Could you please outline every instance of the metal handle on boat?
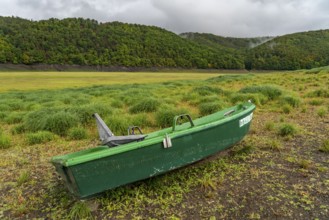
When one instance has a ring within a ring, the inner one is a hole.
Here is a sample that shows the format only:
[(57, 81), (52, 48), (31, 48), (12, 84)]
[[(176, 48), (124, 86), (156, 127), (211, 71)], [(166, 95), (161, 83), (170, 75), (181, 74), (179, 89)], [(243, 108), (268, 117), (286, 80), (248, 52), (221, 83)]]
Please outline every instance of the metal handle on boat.
[(128, 135), (135, 135), (135, 129), (137, 129), (141, 135), (142, 134), (143, 134), (141, 130), (138, 126), (129, 126), (128, 129)]
[(175, 116), (173, 120), (173, 126), (172, 131), (175, 131), (176, 126), (178, 118), (179, 119), (183, 119), (185, 115), (185, 117), (187, 117), (191, 125), (192, 128), (194, 125), (194, 124), (190, 115), (188, 114), (180, 114), (182, 115)]

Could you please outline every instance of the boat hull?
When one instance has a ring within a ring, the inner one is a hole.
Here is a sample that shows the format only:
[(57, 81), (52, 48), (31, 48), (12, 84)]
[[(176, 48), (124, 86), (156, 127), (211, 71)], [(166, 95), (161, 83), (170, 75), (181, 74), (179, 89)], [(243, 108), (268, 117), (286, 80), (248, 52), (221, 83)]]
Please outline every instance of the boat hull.
[[(246, 135), (249, 130), (252, 113), (255, 107), (251, 107), (231, 120), (226, 120), (221, 123), (205, 125), (198, 129), (169, 134), (172, 146), (165, 148), (163, 142), (163, 137), (159, 138), (157, 142), (145, 146), (143, 142), (131, 144), (141, 146), (134, 149), (112, 154), (110, 156), (95, 158), (87, 161), (79, 162), (79, 154), (65, 158), (54, 158), (52, 161), (57, 170), (65, 181), (70, 191), (80, 198), (88, 197), (106, 190), (161, 174), (169, 171), (192, 163), (226, 149), (237, 143)], [(110, 150), (106, 147), (102, 146), (94, 149), (85, 151), (80, 153), (82, 155), (93, 154), (103, 155), (99, 152)], [(71, 164), (67, 162), (70, 157)]]

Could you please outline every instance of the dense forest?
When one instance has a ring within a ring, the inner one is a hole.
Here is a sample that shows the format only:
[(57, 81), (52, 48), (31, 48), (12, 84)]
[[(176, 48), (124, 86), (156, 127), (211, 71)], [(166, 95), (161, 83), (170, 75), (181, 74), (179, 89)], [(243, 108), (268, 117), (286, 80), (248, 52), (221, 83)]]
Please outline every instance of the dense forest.
[(201, 44), (207, 45), (213, 48), (216, 48), (222, 50), (228, 49), (243, 50), (248, 50), (264, 43), (274, 38), (269, 36), (267, 37), (244, 38), (242, 38), (224, 37), (206, 33), (183, 33), (179, 36), (189, 39)]
[(52, 64), (106, 65), (115, 66), (142, 67), (170, 67), (193, 68), (209, 68), (244, 69), (244, 61), (242, 57), (237, 57), (224, 51), (220, 52), (212, 48), (190, 41), (184, 39), (173, 33), (160, 28), (134, 24), (126, 24), (117, 22), (105, 23), (99, 23), (95, 20), (76, 18), (62, 19), (64, 20), (53, 19), (38, 21), (31, 21), (18, 18), (0, 17), (0, 63), (27, 64), (35, 64), (39, 63)]
[(247, 69), (283, 70), (309, 69), (329, 65), (329, 30), (321, 30), (317, 31), (313, 31), (293, 34), (278, 37), (250, 50), (246, 58), (245, 64)]
[(95, 20), (79, 18), (55, 19), (33, 21), (15, 17), (0, 17), (0, 64), (24, 64), (28, 65), (39, 64), (70, 64), (96, 66), (154, 67), (190, 68), (209, 69), (289, 69), (310, 68), (329, 65), (329, 30), (293, 34), (274, 38), (270, 37), (258, 38), (227, 38), (209, 34), (187, 33), (179, 35), (158, 27), (116, 22), (100, 23)]

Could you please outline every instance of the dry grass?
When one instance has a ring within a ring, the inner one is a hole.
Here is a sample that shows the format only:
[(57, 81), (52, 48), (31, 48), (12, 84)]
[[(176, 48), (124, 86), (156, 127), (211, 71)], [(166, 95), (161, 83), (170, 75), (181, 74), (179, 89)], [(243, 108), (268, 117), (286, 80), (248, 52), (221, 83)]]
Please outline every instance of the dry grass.
[(3, 92), (11, 90), (25, 90), (48, 89), (52, 89), (73, 88), (97, 85), (109, 85), (133, 83), (154, 83), (170, 81), (185, 80), (204, 80), (216, 76), (214, 73), (171, 73), (164, 73), (160, 72), (156, 73), (148, 72), (0, 72), (0, 79), (1, 83), (0, 92)]

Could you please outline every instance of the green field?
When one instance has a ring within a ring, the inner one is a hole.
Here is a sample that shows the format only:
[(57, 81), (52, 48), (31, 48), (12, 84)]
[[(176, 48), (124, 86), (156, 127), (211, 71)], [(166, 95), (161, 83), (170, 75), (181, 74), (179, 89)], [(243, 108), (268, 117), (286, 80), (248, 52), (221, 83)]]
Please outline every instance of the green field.
[(11, 90), (25, 90), (48, 89), (56, 89), (69, 88), (84, 87), (96, 85), (132, 84), (137, 83), (137, 84), (144, 83), (154, 83), (177, 80), (184, 80), (188, 79), (193, 80), (203, 80), (214, 76), (214, 73), (165, 73), (159, 72), (155, 73), (149, 72), (76, 72), (0, 72), (0, 81), (1, 83), (0, 92)]
[[(246, 74), (180, 73), (150, 73), (26, 72), (0, 72), (0, 149), (1, 155), (0, 168), (0, 219), (7, 219), (107, 219), (291, 219), (328, 219), (329, 212), (329, 71), (323, 69), (310, 71)], [(250, 99), (257, 105), (250, 132), (244, 140), (229, 150), (197, 163), (160, 176), (121, 187), (104, 193), (96, 198), (80, 201), (71, 196), (49, 162), (52, 156), (63, 154), (97, 146), (99, 143), (95, 124), (90, 114), (98, 112), (115, 134), (124, 134), (130, 124), (139, 125), (145, 133), (169, 126), (173, 116), (185, 112), (196, 118)]]

